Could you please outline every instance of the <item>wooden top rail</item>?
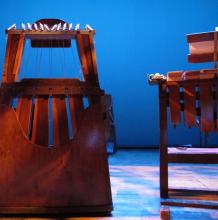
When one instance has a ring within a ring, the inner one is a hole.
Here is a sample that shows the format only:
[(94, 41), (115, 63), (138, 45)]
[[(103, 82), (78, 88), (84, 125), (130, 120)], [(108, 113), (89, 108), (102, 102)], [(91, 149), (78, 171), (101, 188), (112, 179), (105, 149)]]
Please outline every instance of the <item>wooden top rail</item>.
[(93, 83), (81, 81), (78, 79), (23, 79), (23, 80), (19, 82), (9, 83), (3, 83), (1, 86), (0, 91), (0, 95), (7, 95), (12, 97), (16, 97), (16, 96), (20, 97), (31, 96), (74, 96), (78, 95), (82, 96), (99, 95), (103, 95), (104, 91), (100, 89), (98, 83)]
[(206, 32), (198, 33), (190, 34), (186, 35), (187, 41), (189, 43), (197, 42), (202, 41), (207, 41), (214, 40), (214, 35), (215, 31), (211, 31), (213, 32)]
[(96, 31), (95, 30), (91, 31), (85, 30), (67, 30), (53, 31), (55, 32), (50, 31), (32, 30), (15, 30), (11, 29), (13, 30), (6, 30), (6, 34), (11, 35), (23, 35), (26, 39), (37, 40), (43, 40), (45, 39), (50, 40), (54, 39), (59, 40), (68, 40), (76, 38), (77, 35), (95, 35)]

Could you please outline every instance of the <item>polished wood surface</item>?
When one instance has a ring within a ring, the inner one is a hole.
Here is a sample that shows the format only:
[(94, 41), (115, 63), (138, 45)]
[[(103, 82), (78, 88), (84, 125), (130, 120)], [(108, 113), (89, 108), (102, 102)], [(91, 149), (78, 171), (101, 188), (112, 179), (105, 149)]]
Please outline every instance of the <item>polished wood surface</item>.
[[(0, 162), (3, 169), (0, 175), (0, 188), (1, 192), (0, 205), (0, 209), (1, 213), (34, 213), (34, 210), (40, 213), (59, 212), (77, 212), (109, 212), (112, 208), (112, 199), (111, 201), (109, 174), (107, 168), (107, 155), (105, 147), (104, 127), (104, 121), (101, 112), (101, 105), (94, 105), (84, 112), (83, 119), (81, 123), (80, 130), (72, 141), (65, 145), (58, 148), (48, 148), (31, 144), (25, 137), (15, 113), (12, 109), (4, 105), (0, 105), (0, 117), (1, 121), (0, 136), (5, 138), (0, 138), (1, 153)], [(39, 137), (47, 138), (47, 135), (41, 136), (45, 129), (41, 128), (41, 133)], [(45, 139), (40, 139), (40, 144), (44, 144)]]

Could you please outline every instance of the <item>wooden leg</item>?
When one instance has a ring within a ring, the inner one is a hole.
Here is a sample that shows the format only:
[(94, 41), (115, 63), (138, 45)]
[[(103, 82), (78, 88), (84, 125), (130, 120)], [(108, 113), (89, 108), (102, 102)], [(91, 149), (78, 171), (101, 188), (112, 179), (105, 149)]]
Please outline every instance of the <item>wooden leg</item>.
[(159, 87), (159, 97), (160, 123), (160, 194), (161, 198), (168, 198), (168, 165), (167, 146), (167, 101), (166, 86), (165, 84), (161, 84)]
[(163, 220), (170, 220), (170, 210), (169, 206), (164, 206), (162, 205), (160, 209), (160, 219)]

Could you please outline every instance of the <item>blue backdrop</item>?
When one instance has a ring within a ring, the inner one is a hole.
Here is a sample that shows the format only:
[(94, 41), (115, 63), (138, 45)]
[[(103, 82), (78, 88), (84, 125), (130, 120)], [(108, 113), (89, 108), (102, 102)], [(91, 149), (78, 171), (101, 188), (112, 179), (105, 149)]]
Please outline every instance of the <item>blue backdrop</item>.
[[(89, 1), (85, 0), (76, 1), (74, 0), (64, 0), (60, 1), (52, 0), (41, 0), (35, 1), (13, 0), (9, 1), (1, 0), (0, 5), (0, 67), (2, 72), (6, 40), (4, 30), (14, 23), (21, 24), (21, 22), (33, 22), (41, 18), (59, 18), (75, 24), (80, 23), (82, 27), (87, 23), (94, 27), (97, 31), (95, 42), (97, 57), (98, 68), (101, 86), (109, 93), (113, 95), (114, 106), (118, 145), (139, 146), (148, 146), (157, 145), (159, 140), (158, 113), (158, 98), (157, 87), (152, 87), (147, 84), (146, 74), (157, 72), (164, 73), (173, 70), (181, 70), (212, 67), (211, 64), (198, 65), (188, 64), (186, 55), (188, 51), (185, 35), (188, 33), (211, 31), (218, 25), (218, 0), (185, 0), (181, 1), (173, 0), (154, 0), (150, 1), (142, 0), (112, 0), (108, 1), (96, 0)], [(170, 143), (177, 143), (181, 142), (186, 144), (199, 142), (199, 133), (197, 129), (187, 131), (181, 126), (174, 130), (170, 128), (171, 135)], [(210, 135), (209, 142), (214, 143), (218, 142), (216, 135)], [(67, 61), (71, 62), (70, 57)]]

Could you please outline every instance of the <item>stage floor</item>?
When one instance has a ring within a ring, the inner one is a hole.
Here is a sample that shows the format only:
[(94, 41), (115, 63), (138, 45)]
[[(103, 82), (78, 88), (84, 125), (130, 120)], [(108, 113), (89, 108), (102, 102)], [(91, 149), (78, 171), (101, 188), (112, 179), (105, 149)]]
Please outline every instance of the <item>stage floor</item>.
[[(153, 220), (160, 219), (159, 214), (160, 205), (159, 190), (159, 157), (158, 150), (119, 150), (116, 154), (109, 157), (110, 170), (112, 190), (113, 197), (114, 211), (112, 212), (110, 217), (77, 217), (63, 216), (43, 218), (44, 219), (82, 220), (87, 219), (91, 220), (95, 219), (114, 220), (142, 220), (146, 219)], [(186, 188), (191, 186), (196, 188), (218, 190), (218, 165), (203, 165), (205, 164), (195, 165), (173, 164), (170, 168), (170, 178), (169, 185), (174, 188), (181, 187)], [(171, 219), (186, 220), (210, 220), (218, 219), (218, 210), (195, 209), (191, 208), (171, 208)], [(34, 220), (43, 219), (40, 217), (36, 217)], [(32, 219), (34, 218), (24, 218), (27, 219)]]

